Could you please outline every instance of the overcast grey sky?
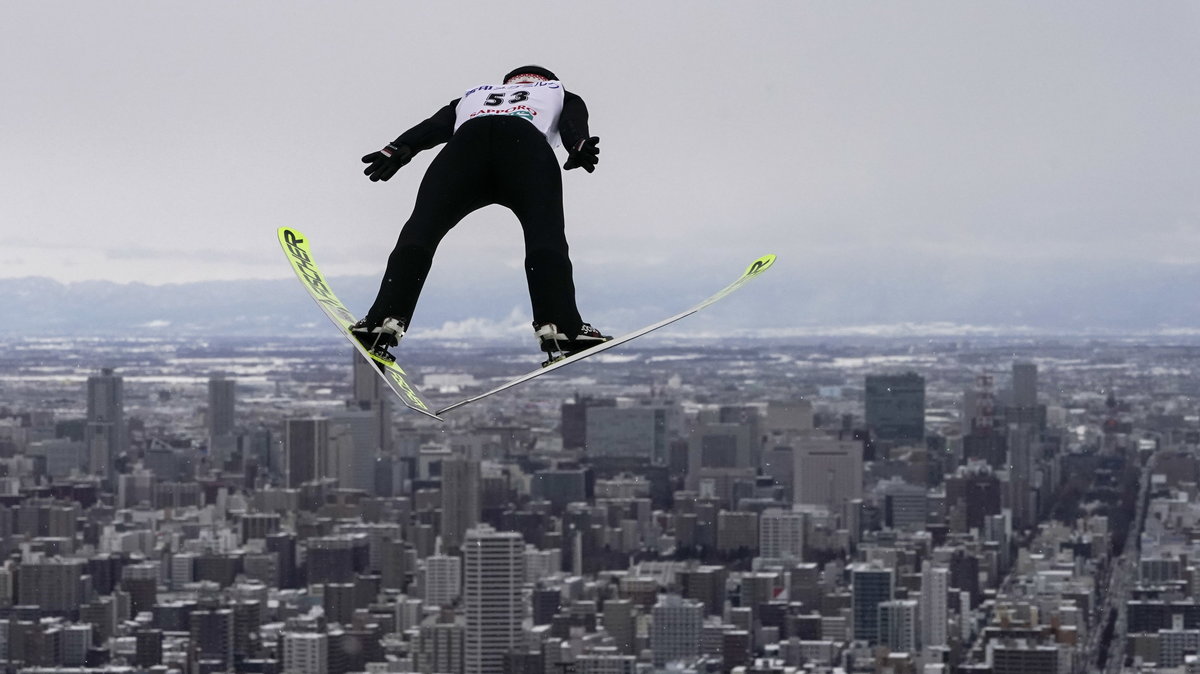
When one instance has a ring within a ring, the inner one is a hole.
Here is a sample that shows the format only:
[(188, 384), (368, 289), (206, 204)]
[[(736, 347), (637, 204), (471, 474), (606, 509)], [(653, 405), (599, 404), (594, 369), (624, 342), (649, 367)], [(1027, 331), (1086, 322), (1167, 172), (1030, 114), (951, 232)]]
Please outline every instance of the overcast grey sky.
[[(877, 262), (920, 275), (939, 265), (1200, 265), (1200, 5), (1192, 2), (586, 2), (169, 2), (7, 0), (0, 23), (0, 276), (163, 283), (211, 279), (282, 278), (292, 274), (274, 242), (277, 226), (292, 225), (311, 235), (326, 274), (379, 274), (433, 151), (420, 156), (388, 183), (372, 184), (362, 176), (359, 156), (376, 149), (476, 83), (494, 81), (513, 66), (533, 62), (549, 67), (587, 101), (602, 150), (598, 171), (564, 173), (569, 236), (580, 273), (657, 277), (718, 268), (733, 274), (763, 252), (778, 253), (780, 267), (840, 275)], [(522, 255), (517, 223), (508, 212), (496, 207), (473, 215), (446, 239), (434, 267), (438, 274), (466, 274), (495, 265), (516, 269)]]

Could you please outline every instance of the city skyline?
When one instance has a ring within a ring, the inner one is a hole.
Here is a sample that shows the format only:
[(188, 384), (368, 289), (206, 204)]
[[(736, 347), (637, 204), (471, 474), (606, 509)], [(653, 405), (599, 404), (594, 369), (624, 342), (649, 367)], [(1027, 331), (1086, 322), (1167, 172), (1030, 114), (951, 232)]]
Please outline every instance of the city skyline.
[[(990, 662), (999, 674), (1111, 672), (1138, 661), (1183, 667), (1200, 627), (1185, 534), (1200, 512), (1194, 484), (1200, 483), (1200, 346), (1089, 340), (747, 344), (736, 348), (642, 346), (624, 362), (585, 365), (489, 399), (440, 425), (384, 404), (347, 349), (311, 343), (301, 355), (268, 364), (252, 355), (271, 345), (254, 340), (179, 340), (80, 345), (82, 362), (47, 365), (40, 356), (52, 343), (12, 342), (0, 390), (0, 534), (0, 660), (16, 668), (88, 666), (98, 674), (131, 664), (158, 669), (343, 674), (386, 666), (400, 672), (578, 671), (654, 674), (670, 663), (729, 671), (883, 672), (906, 667), (924, 674)], [(456, 396), (507, 375), (492, 353), (459, 348), (460, 363), (413, 372), (433, 395)]]

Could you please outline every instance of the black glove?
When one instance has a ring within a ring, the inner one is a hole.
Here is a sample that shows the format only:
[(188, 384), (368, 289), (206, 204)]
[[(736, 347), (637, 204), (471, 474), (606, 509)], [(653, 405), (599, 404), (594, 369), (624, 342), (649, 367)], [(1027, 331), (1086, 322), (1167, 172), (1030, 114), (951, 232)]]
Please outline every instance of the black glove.
[(598, 145), (600, 139), (596, 137), (589, 137), (581, 140), (567, 150), (569, 156), (563, 167), (566, 170), (582, 167), (589, 173), (593, 172), (598, 161), (599, 150)]
[(362, 157), (362, 162), (370, 164), (363, 172), (373, 181), (387, 181), (402, 167), (410, 161), (413, 155), (411, 149), (405, 144), (389, 143), (386, 147), (379, 151), (371, 153)]

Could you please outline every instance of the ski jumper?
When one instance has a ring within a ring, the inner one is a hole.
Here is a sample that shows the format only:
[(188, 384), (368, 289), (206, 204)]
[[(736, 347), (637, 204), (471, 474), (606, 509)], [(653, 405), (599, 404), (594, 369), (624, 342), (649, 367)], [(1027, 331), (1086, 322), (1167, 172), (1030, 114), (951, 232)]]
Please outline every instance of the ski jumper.
[(588, 113), (584, 101), (553, 80), (502, 85), (479, 85), (401, 135), (394, 145), (406, 144), (414, 153), (446, 143), (430, 165), (421, 182), (412, 213), (400, 232), (375, 300), (365, 319), (374, 326), (386, 317), (401, 318), (408, 326), (440, 240), (465, 216), (492, 203), (509, 208), (521, 222), (525, 247), (525, 269), (535, 324), (552, 323), (572, 335), (583, 325), (577, 306), (564, 224), (562, 178), (553, 147), (564, 141), (570, 147), (588, 136)]

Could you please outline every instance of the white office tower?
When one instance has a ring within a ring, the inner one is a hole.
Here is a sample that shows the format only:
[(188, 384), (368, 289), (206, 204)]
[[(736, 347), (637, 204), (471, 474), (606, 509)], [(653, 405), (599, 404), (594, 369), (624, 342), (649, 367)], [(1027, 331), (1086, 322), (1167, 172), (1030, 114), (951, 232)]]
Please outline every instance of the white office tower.
[(795, 503), (826, 506), (832, 513), (843, 513), (847, 503), (863, 497), (863, 450), (861, 441), (840, 440), (832, 436), (814, 435), (799, 438), (794, 449), (794, 472), (793, 486)]
[(759, 543), (760, 557), (773, 560), (790, 560), (796, 562), (803, 561), (805, 518), (803, 513), (779, 509), (770, 509), (763, 512), (759, 519)]
[(652, 610), (652, 624), (650, 638), (653, 663), (656, 667), (662, 667), (671, 662), (690, 662), (699, 657), (704, 615), (704, 606), (701, 602), (685, 599), (677, 595), (662, 595)]
[(485, 524), (466, 531), (463, 547), (464, 568), (464, 604), (466, 619), (465, 674), (501, 674), (504, 669), (503, 656), (523, 646), (522, 624), (524, 609), (522, 590), (523, 578), (524, 540), (517, 532), (498, 532)]
[(328, 635), (319, 633), (286, 633), (284, 637), (283, 668), (289, 674), (325, 674), (328, 670)]
[(946, 646), (948, 642), (948, 596), (950, 573), (948, 568), (933, 565), (930, 561), (924, 561), (922, 568), (922, 578), (920, 598), (922, 627), (921, 632), (923, 645), (935, 647)]
[(425, 559), (424, 596), (427, 605), (438, 606), (451, 606), (459, 598), (461, 591), (462, 560), (458, 557), (438, 554)]

